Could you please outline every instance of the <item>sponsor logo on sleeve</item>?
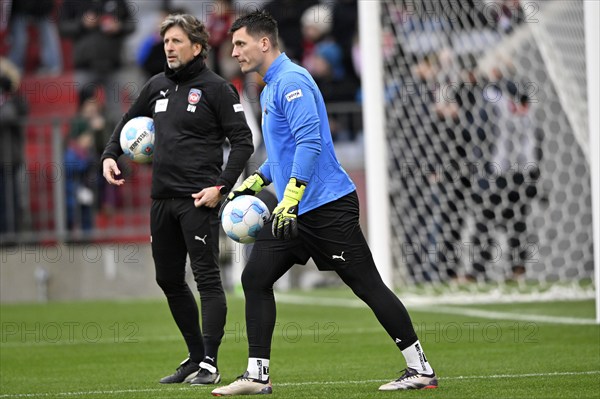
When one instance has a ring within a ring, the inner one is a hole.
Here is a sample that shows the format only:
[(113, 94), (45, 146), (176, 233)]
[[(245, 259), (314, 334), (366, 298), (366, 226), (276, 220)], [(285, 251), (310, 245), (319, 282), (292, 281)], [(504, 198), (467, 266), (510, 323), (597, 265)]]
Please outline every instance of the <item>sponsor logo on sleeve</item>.
[(301, 89), (298, 89), (286, 94), (285, 96), (288, 102), (290, 102), (295, 99), (299, 98), (303, 96), (302, 91)]

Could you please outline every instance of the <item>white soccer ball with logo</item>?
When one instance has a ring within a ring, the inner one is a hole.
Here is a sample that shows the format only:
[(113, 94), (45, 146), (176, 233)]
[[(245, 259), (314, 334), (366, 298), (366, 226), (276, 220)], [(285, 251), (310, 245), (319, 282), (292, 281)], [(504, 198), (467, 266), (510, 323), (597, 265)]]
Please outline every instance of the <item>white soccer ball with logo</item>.
[(221, 216), (221, 223), (224, 230), (228, 237), (237, 242), (244, 244), (254, 243), (258, 234), (269, 218), (270, 213), (264, 202), (255, 196), (247, 195), (243, 195), (235, 198), (226, 205)]
[(135, 117), (127, 122), (122, 128), (120, 136), (120, 144), (124, 154), (135, 162), (140, 163), (148, 163), (152, 161), (154, 150), (154, 143), (155, 137), (154, 122), (152, 118), (146, 117)]

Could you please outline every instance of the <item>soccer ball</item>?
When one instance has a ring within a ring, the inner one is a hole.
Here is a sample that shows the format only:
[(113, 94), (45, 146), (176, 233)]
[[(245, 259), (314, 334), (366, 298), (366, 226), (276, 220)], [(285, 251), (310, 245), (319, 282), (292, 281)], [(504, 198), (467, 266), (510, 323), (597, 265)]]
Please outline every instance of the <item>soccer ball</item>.
[(120, 144), (124, 154), (135, 162), (140, 163), (148, 163), (152, 161), (154, 149), (154, 141), (155, 135), (153, 118), (143, 117), (136, 117), (128, 121), (122, 128), (120, 138)]
[(253, 243), (264, 224), (268, 220), (270, 213), (266, 205), (259, 198), (249, 195), (243, 195), (235, 198), (226, 205), (221, 216), (221, 224), (226, 234), (234, 241), (244, 244)]

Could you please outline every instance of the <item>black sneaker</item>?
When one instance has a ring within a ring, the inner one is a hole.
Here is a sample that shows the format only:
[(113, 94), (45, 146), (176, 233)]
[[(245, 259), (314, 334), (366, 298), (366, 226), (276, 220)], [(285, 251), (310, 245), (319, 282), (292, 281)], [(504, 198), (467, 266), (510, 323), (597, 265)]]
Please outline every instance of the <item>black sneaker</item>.
[(204, 385), (217, 384), (221, 381), (221, 377), (219, 373), (217, 368), (213, 366), (203, 362), (200, 363), (200, 368), (195, 377), (190, 380), (190, 385)]
[(159, 382), (165, 384), (176, 383), (189, 382), (197, 373), (200, 368), (199, 363), (193, 362), (188, 358), (181, 363), (174, 374), (164, 377)]

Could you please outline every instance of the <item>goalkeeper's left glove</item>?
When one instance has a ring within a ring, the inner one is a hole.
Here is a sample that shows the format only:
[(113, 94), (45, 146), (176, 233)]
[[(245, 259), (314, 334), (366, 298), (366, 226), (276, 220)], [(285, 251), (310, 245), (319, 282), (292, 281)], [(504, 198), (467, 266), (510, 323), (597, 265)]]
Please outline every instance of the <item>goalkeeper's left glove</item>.
[(288, 183), (285, 189), (283, 198), (274, 210), (272, 218), (273, 218), (272, 233), (275, 238), (282, 239), (291, 239), (298, 236), (298, 229), (297, 220), (299, 203), (304, 193), (306, 186), (306, 182), (291, 178)]

